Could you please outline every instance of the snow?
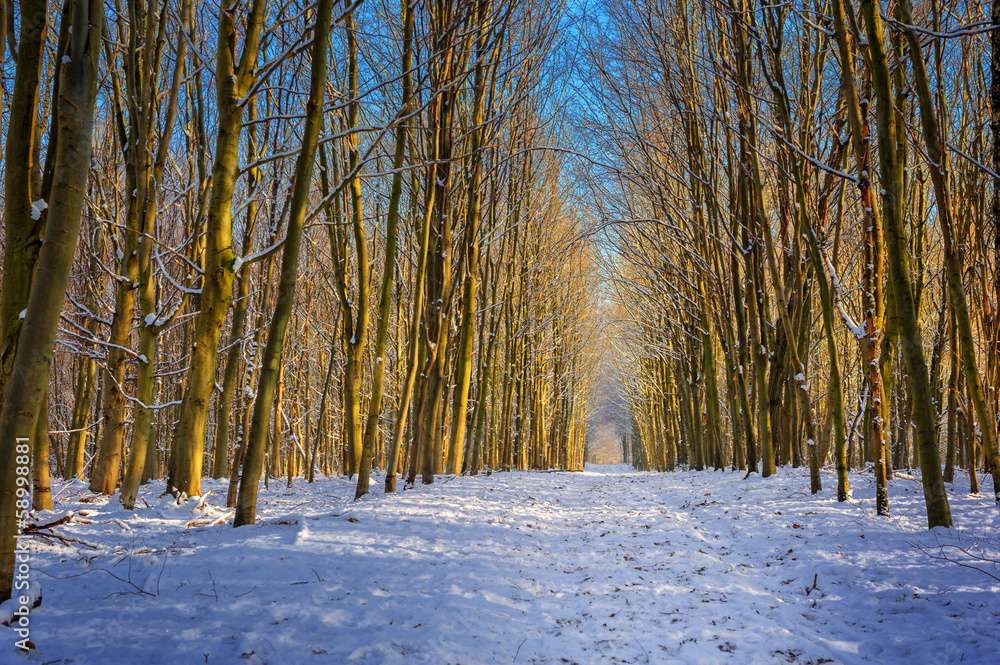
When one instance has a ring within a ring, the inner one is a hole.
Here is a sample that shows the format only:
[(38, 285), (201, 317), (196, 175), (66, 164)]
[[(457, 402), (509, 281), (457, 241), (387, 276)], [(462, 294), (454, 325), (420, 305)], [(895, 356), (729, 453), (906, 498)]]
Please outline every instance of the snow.
[(852, 473), (853, 501), (837, 504), (833, 470), (823, 470), (824, 493), (809, 495), (807, 469), (782, 468), (769, 479), (729, 472), (637, 473), (620, 464), (579, 473), (501, 473), (475, 478), (438, 478), (437, 483), (389, 495), (381, 495), (382, 477), (373, 477), (375, 494), (353, 503), (354, 483), (337, 477), (286, 489), (280, 479), (262, 492), (256, 525), (233, 530), (224, 481), (205, 480), (204, 495), (177, 502), (157, 483), (142, 487), (134, 514), (121, 508), (118, 497), (94, 497), (81, 481), (54, 487), (59, 510), (75, 511), (72, 521), (51, 528), (67, 541), (35, 537), (32, 558), (44, 591), (43, 604), (30, 612), (34, 651), (24, 656), (0, 649), (2, 663), (432, 663), (866, 663), (933, 662), (994, 663), (1000, 644), (1000, 539), (989, 477), (983, 479), (983, 494), (969, 496), (964, 473), (948, 490), (957, 528), (927, 531), (919, 481), (899, 475), (890, 484), (891, 519), (875, 516), (873, 478)]
[(48, 206), (46, 201), (42, 199), (39, 199), (31, 203), (31, 211), (30, 215), (32, 220), (37, 221), (41, 219), (41, 214)]

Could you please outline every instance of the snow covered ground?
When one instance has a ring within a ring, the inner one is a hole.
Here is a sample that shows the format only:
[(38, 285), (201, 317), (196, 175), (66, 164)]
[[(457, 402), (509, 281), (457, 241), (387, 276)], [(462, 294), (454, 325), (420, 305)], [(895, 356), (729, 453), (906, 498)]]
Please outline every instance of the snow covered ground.
[(949, 490), (957, 529), (926, 531), (918, 481), (898, 477), (891, 487), (892, 518), (874, 516), (872, 482), (853, 475), (854, 500), (837, 505), (832, 472), (824, 472), (825, 493), (811, 497), (805, 470), (782, 469), (769, 480), (716, 471), (641, 475), (621, 466), (592, 468), (586, 473), (516, 473), (448, 479), (390, 496), (374, 495), (352, 503), (353, 484), (338, 478), (286, 488), (278, 481), (265, 493), (256, 526), (232, 529), (223, 482), (208, 481), (212, 495), (179, 505), (157, 484), (143, 488), (135, 513), (119, 509), (117, 499), (94, 498), (81, 482), (62, 489), (57, 508), (76, 512), (72, 520), (51, 529), (65, 540), (35, 537), (32, 565), (45, 591), (43, 603), (30, 615), (33, 652), (15, 653), (13, 630), (2, 627), (1, 663), (170, 664), (425, 663), (439, 665), (578, 663), (1000, 663), (1000, 525), (986, 478), (981, 496), (967, 496), (964, 476)]

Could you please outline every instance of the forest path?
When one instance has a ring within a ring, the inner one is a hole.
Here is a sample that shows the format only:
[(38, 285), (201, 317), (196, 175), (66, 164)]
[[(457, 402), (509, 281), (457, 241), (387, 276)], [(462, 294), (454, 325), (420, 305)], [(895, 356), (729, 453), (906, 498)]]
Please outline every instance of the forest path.
[[(263, 491), (258, 524), (241, 529), (205, 524), (224, 517), (225, 483), (212, 481), (207, 506), (178, 505), (156, 485), (145, 488), (134, 515), (104, 499), (73, 504), (90, 496), (80, 484), (62, 495), (92, 523), (57, 526), (59, 534), (88, 542), (97, 549), (56, 543), (40, 548), (31, 559), (41, 574), (46, 601), (32, 613), (32, 640), (40, 647), (28, 657), (0, 651), (0, 662), (192, 664), (197, 663), (464, 663), (727, 663), (996, 662), (1000, 582), (978, 571), (934, 560), (908, 543), (967, 545), (999, 524), (987, 496), (952, 495), (956, 522), (966, 530), (924, 532), (919, 483), (903, 479), (893, 485), (893, 519), (871, 516), (868, 480), (852, 476), (857, 500), (838, 505), (828, 493), (810, 497), (805, 470), (782, 469), (769, 480), (729, 473), (638, 474), (620, 466), (579, 473), (501, 473), (486, 477), (445, 479), (391, 496), (374, 495), (352, 503), (353, 484), (339, 478)], [(996, 555), (996, 541), (978, 539)]]

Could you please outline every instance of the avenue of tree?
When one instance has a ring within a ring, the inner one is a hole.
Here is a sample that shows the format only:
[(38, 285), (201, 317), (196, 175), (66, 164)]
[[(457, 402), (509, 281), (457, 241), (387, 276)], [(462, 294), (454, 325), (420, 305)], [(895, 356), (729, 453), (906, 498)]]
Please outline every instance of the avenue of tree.
[[(729, 468), (770, 476), (778, 465), (809, 466), (811, 490), (849, 499), (848, 469), (864, 469), (877, 479), (879, 515), (890, 512), (889, 480), (896, 469), (919, 467), (930, 527), (952, 525), (945, 488), (958, 468), (991, 476), (1000, 490), (996, 416), (1000, 365), (1000, 2), (821, 0), (771, 4), (750, 0), (596, 0), (591, 4), (538, 0), (0, 0), (4, 251), (0, 296), (0, 599), (9, 597), (20, 508), (52, 509), (51, 477), (78, 478), (133, 510), (141, 484), (159, 477), (175, 495), (201, 496), (203, 478), (227, 479), (235, 527), (254, 523), (259, 484), (341, 474), (356, 479), (360, 499), (378, 468), (389, 492), (445, 474), (582, 468), (589, 423), (615, 421), (627, 460), (642, 470)], [(821, 488), (821, 467), (836, 468), (837, 487)]]
[[(877, 479), (877, 513), (888, 514), (887, 480), (896, 468), (920, 467), (929, 527), (952, 525), (945, 487), (957, 467), (989, 473), (1000, 489), (996, 430), (1000, 277), (996, 261), (1000, 247), (1000, 30), (1000, 3), (889, 2), (836, 0), (771, 5), (743, 0), (697, 3), (682, 1), (609, 5), (587, 55), (594, 122), (582, 125), (608, 163), (592, 200), (615, 253), (609, 265), (622, 334), (616, 337), (635, 430), (628, 443), (636, 466), (666, 470), (678, 465), (759, 470), (766, 478), (780, 464), (809, 465), (812, 492), (821, 492), (819, 467), (831, 462), (836, 468), (838, 500), (849, 498), (848, 468), (866, 469)], [(972, 472), (970, 492), (980, 491)]]

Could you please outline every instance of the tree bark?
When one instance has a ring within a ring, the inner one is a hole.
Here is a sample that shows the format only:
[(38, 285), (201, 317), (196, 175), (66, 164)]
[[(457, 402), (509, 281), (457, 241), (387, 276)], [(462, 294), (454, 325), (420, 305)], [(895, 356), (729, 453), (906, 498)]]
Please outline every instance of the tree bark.
[[(382, 404), (386, 363), (385, 356), (389, 324), (392, 313), (392, 284), (396, 265), (397, 231), (398, 225), (406, 142), (409, 123), (401, 122), (397, 128), (393, 166), (394, 171), (391, 188), (387, 221), (382, 284), (379, 307), (375, 349), (376, 359), (367, 421), (365, 427), (355, 500), (368, 493), (373, 454)], [(409, 0), (403, 0), (400, 7), (403, 12), (402, 103), (402, 112), (405, 116), (410, 113), (412, 90), (412, 50), (414, 23), (414, 8), (409, 5)], [(395, 455), (398, 447), (389, 453)], [(395, 462), (386, 465), (395, 467)], [(386, 483), (389, 477), (387, 468)], [(392, 473), (394, 479), (395, 471), (394, 467)]]
[[(906, 29), (919, 104), (921, 121), (936, 200), (936, 207), (940, 223), (944, 249), (945, 269), (952, 306), (956, 318), (959, 348), (971, 401), (981, 430), (983, 448), (993, 476), (995, 501), (1000, 507), (1000, 454), (998, 450), (996, 422), (985, 393), (983, 382), (977, 363), (975, 342), (963, 279), (963, 261), (955, 241), (953, 210), (948, 181), (949, 173), (949, 159), (942, 132), (937, 119), (919, 37), (914, 29)], [(899, 0), (903, 24), (912, 25), (913, 19), (909, 0)], [(940, 475), (940, 462), (936, 455), (932, 460)], [(922, 460), (922, 469), (927, 465)]]
[(93, 125), (103, 13), (103, 0), (73, 0), (69, 18), (74, 29), (68, 50), (59, 63), (60, 95), (57, 105), (58, 146), (55, 155), (51, 198), (43, 243), (39, 253), (21, 335), (0, 414), (0, 601), (10, 597), (15, 563), (15, 540), (18, 531), (17, 470), (18, 439), (30, 440), (35, 433), (38, 416), (48, 389), (48, 376), (56, 332), (77, 243), (91, 158)]
[[(263, 465), (271, 405), (278, 380), (286, 330), (291, 315), (298, 272), (300, 244), (309, 200), (313, 168), (324, 111), (323, 102), (327, 75), (327, 46), (332, 18), (333, 0), (319, 0), (312, 44), (312, 70), (301, 149), (297, 160), (287, 232), (283, 252), (277, 303), (271, 320), (253, 412), (253, 417), (247, 441), (247, 450), (234, 518), (234, 528), (254, 523), (258, 486)], [(275, 419), (276, 432), (281, 433), (280, 412)]]
[(247, 18), (243, 51), (238, 63), (234, 62), (235, 54), (237, 7), (235, 0), (223, 0), (219, 13), (216, 73), (218, 127), (205, 236), (205, 264), (187, 382), (172, 443), (173, 461), (168, 487), (191, 496), (200, 495), (204, 445), (209, 404), (215, 383), (218, 342), (227, 311), (231, 305), (235, 258), (232, 246), (232, 200), (235, 192), (243, 111), (242, 99), (249, 91), (254, 80), (267, 0), (254, 0)]
[(880, 160), (880, 171), (887, 251), (887, 261), (899, 326), (899, 336), (904, 358), (909, 375), (917, 442), (920, 452), (923, 488), (929, 528), (940, 526), (950, 527), (952, 523), (950, 509), (942, 478), (933, 403), (914, 296), (901, 208), (901, 176), (896, 153), (896, 126), (893, 109), (892, 85), (888, 67), (881, 18), (875, 0), (862, 0), (861, 4), (869, 47), (871, 71), (876, 95), (876, 122)]

